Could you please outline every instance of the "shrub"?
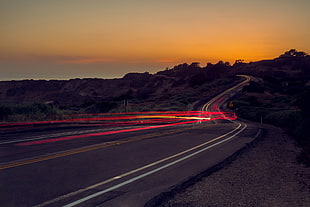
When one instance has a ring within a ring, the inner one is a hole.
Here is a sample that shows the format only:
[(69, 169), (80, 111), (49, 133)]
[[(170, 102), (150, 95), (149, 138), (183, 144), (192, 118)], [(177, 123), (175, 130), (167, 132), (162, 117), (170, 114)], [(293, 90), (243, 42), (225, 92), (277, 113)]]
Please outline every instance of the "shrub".
[(296, 110), (281, 110), (279, 111), (273, 111), (267, 114), (264, 118), (267, 123), (270, 123), (278, 126), (287, 128), (288, 129), (293, 129), (295, 128), (301, 123), (302, 119), (301, 112)]
[(29, 104), (14, 104), (10, 105), (8, 104), (4, 105), (0, 105), (0, 120), (3, 121), (17, 121), (36, 120), (44, 120), (53, 116), (57, 115), (60, 111), (56, 108), (52, 106), (46, 104), (38, 103), (33, 103)]

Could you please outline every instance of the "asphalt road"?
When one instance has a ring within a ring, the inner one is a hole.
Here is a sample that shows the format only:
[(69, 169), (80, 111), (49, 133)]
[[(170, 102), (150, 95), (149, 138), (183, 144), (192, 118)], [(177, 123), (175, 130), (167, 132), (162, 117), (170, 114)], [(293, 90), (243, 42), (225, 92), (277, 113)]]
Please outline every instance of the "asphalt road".
[[(214, 122), (197, 122), (189, 124), (168, 126), (159, 128), (146, 128), (142, 130), (127, 130), (135, 127), (116, 127), (110, 128), (88, 127), (67, 128), (63, 129), (57, 127), (49, 130), (2, 134), (0, 141), (0, 206), (142, 206), (155, 196), (162, 192), (168, 191), (174, 186), (211, 167), (220, 162), (253, 140), (258, 127), (236, 121), (221, 120)], [(225, 101), (224, 97), (231, 93), (239, 87), (227, 91), (204, 106), (205, 111), (214, 104), (223, 104), (216, 101), (221, 98), (221, 102)], [(121, 131), (121, 133), (104, 134), (107, 131)], [(63, 137), (75, 137), (75, 139), (58, 139)], [(93, 134), (93, 136), (78, 136), (85, 134)], [(51, 140), (42, 144), (42, 140)]]

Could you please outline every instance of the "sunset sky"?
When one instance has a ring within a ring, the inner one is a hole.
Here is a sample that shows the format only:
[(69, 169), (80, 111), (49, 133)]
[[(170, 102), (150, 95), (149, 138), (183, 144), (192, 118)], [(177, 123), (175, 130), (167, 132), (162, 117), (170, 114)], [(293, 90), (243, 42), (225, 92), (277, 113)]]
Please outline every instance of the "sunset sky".
[(237, 59), (244, 59), (246, 62), (274, 58), (291, 48), (310, 53), (310, 0), (304, 0), (0, 0), (0, 80), (27, 79), (45, 79), (94, 78), (111, 78), (120, 77), (129, 72), (148, 72), (153, 73), (184, 62), (200, 62), (202, 67), (208, 62), (216, 63), (220, 60), (233, 62)]

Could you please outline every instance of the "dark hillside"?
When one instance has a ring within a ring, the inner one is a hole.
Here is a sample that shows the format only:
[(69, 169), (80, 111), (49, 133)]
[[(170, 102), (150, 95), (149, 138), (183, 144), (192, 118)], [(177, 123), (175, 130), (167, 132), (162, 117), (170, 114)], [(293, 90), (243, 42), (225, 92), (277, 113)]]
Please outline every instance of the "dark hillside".
[(250, 83), (250, 85), (243, 88), (243, 93), (233, 99), (234, 104), (234, 108), (239, 116), (254, 121), (267, 123), (279, 126), (287, 130), (287, 132), (297, 139), (299, 143), (305, 150), (305, 156), (301, 156), (302, 160), (310, 165), (310, 121), (309, 117), (310, 89), (310, 56), (303, 52), (299, 52), (293, 49), (273, 60), (261, 61), (247, 64), (239, 63), (234, 65), (234, 72), (252, 75), (256, 77), (256, 80)]
[(0, 104), (19, 104), (36, 102), (54, 104), (61, 107), (80, 107), (103, 101), (115, 101), (127, 99), (147, 99), (152, 96), (163, 95), (180, 90), (190, 90), (194, 87), (202, 85), (207, 82), (210, 82), (220, 78), (224, 78), (229, 76), (228, 72), (228, 66), (219, 64), (210, 67), (202, 68), (196, 63), (189, 65), (185, 63), (168, 70), (159, 72), (157, 74), (141, 73), (132, 73), (126, 74), (122, 79), (82, 79), (60, 80), (33, 80), (11, 81), (0, 81)]

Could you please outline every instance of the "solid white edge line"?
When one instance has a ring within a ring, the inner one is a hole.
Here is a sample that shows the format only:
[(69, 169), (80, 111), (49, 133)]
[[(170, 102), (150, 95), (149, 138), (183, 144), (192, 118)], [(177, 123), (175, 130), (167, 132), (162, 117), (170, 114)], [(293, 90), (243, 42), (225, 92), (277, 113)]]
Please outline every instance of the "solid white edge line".
[(83, 198), (68, 204), (63, 207), (70, 207), (74, 206), (91, 199), (95, 197), (99, 196), (105, 193), (119, 188), (123, 186), (133, 182), (147, 176), (155, 173), (161, 170), (176, 164), (182, 161), (192, 157), (205, 151), (211, 148), (229, 140), (233, 138), (239, 134), (247, 128), (247, 127), (246, 123), (245, 126), (239, 131), (233, 135), (225, 139), (206, 147), (200, 150), (174, 161), (155, 169), (128, 180), (104, 190), (85, 197)]

